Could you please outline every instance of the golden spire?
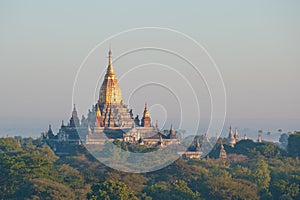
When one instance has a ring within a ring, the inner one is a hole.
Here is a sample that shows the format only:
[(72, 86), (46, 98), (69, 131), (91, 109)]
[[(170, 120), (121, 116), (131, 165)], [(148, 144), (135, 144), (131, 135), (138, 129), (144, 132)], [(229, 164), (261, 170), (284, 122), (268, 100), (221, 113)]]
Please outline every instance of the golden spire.
[(150, 117), (150, 115), (148, 109), (147, 103), (145, 103), (145, 106), (144, 113), (143, 117)]
[(114, 70), (112, 64), (112, 53), (110, 49), (109, 51), (109, 61), (105, 78), (100, 89), (99, 99), (98, 103), (100, 104), (98, 105), (118, 104), (121, 104), (122, 102), (122, 95), (120, 87), (118, 83), (117, 78), (114, 72)]
[(109, 61), (108, 65), (107, 74), (111, 75), (114, 74), (114, 70), (112, 64), (112, 53), (110, 48), (109, 50)]
[(100, 105), (97, 105), (96, 112), (96, 117), (95, 126), (98, 127), (103, 127), (103, 122), (100, 109), (99, 106)]
[(98, 105), (97, 104), (96, 117), (101, 117), (101, 112)]

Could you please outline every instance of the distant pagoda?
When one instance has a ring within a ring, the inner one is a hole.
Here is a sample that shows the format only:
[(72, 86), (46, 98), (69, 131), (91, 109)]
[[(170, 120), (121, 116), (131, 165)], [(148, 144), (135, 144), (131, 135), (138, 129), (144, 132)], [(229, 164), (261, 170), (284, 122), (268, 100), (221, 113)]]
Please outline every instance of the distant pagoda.
[(224, 147), (222, 141), (221, 142), (220, 149), (219, 158), (222, 159), (227, 159), (227, 155)]
[(228, 138), (228, 142), (231, 147), (235, 147), (234, 146), (236, 143), (236, 138), (235, 140), (234, 134), (232, 130), (232, 129), (231, 125), (230, 128)]

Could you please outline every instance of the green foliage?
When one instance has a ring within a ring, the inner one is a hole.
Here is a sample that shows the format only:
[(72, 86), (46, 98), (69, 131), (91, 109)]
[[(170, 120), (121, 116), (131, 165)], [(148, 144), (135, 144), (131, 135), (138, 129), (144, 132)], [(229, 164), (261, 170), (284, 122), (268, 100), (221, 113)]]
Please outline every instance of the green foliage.
[(69, 165), (64, 164), (57, 167), (58, 176), (62, 178), (62, 182), (69, 186), (69, 187), (73, 189), (77, 189), (84, 188), (84, 179), (81, 173), (77, 170), (69, 166)]
[(18, 189), (21, 184), (35, 178), (47, 178), (51, 179), (55, 177), (55, 172), (53, 169), (53, 163), (46, 158), (53, 158), (52, 150), (48, 152), (52, 156), (47, 156), (45, 149), (30, 145), (25, 148), (21, 148), (17, 142), (13, 142), (13, 138), (1, 138), (0, 141), (2, 152), (0, 152), (0, 168), (1, 166), (0, 175), (0, 191), (2, 195), (2, 198), (11, 198)]
[(293, 157), (300, 157), (300, 132), (296, 132), (298, 133), (292, 134), (290, 135), (288, 139), (288, 143), (287, 148), (289, 155)]
[(279, 139), (279, 141), (282, 145), (282, 146), (286, 148), (288, 144), (288, 138), (289, 138), (288, 134), (284, 133), (282, 134), (281, 135)]
[(291, 183), (287, 180), (281, 179), (273, 183), (272, 187), (271, 188), (273, 196), (274, 194), (275, 199), (292, 199), (299, 195), (299, 185), (296, 183)]
[(0, 153), (3, 152), (3, 153), (14, 152), (20, 151), (21, 149), (18, 143), (15, 139), (11, 138), (0, 138)]
[(252, 177), (252, 173), (251, 170), (247, 167), (242, 166), (238, 164), (239, 165), (234, 166), (232, 169), (232, 173), (235, 178), (249, 180), (249, 181), (251, 180), (252, 182), (251, 175)]
[(64, 185), (57, 182), (46, 179), (33, 179), (28, 181), (28, 182), (21, 186), (20, 190), (14, 195), (14, 198), (19, 199), (24, 199), (29, 200), (33, 199), (38, 200), (66, 200), (75, 199), (75, 197), (71, 189)]
[(262, 155), (266, 157), (267, 158), (273, 158), (286, 155), (286, 152), (275, 145), (276, 144), (270, 143), (256, 143), (251, 140), (242, 140), (236, 144), (235, 148), (232, 149), (232, 153), (242, 154), (247, 156), (251, 158), (254, 158), (260, 155)]
[(264, 191), (268, 191), (271, 178), (270, 175), (270, 173), (268, 165), (263, 159), (261, 159), (257, 162), (256, 167), (256, 168), (253, 175), (257, 183), (259, 190)]
[(99, 184), (94, 184), (91, 189), (92, 190), (91, 192), (87, 194), (87, 199), (94, 200), (99, 200), (103, 199), (108, 200), (133, 200), (138, 198), (134, 195), (134, 193), (131, 189), (127, 187), (127, 185), (122, 182), (118, 181), (108, 180), (104, 182)]
[(208, 177), (205, 179), (200, 179), (195, 183), (201, 185), (200, 192), (204, 197), (215, 200), (220, 199), (260, 199), (257, 195), (257, 189), (256, 184), (253, 183), (242, 179), (236, 179), (232, 178), (232, 176), (227, 170), (218, 168), (214, 168), (216, 169), (211, 170)]
[(122, 149), (126, 151), (135, 152), (135, 153), (139, 152), (140, 153), (144, 153), (154, 151), (158, 149), (154, 147), (150, 147), (150, 149), (148, 146), (137, 144), (129, 144), (125, 142), (122, 142), (118, 140), (115, 140), (113, 143), (113, 144)]
[(118, 181), (118, 180), (123, 182), (130, 188), (135, 188), (133, 189), (137, 192), (141, 192), (143, 189), (148, 179), (144, 176), (141, 174), (134, 174), (121, 172), (116, 170), (113, 170), (105, 174), (106, 180), (113, 180)]
[(167, 199), (174, 200), (196, 200), (200, 199), (200, 195), (198, 192), (194, 192), (188, 187), (187, 183), (182, 180), (180, 180), (174, 183), (161, 182), (154, 184), (150, 186), (145, 189), (146, 194), (150, 196), (154, 199), (169, 200)]
[[(299, 144), (289, 143), (289, 154), (294, 157), (288, 157), (285, 151), (281, 150), (275, 145), (271, 143), (255, 143), (249, 140), (238, 142), (234, 149), (224, 143), (229, 159), (225, 162), (219, 159), (187, 160), (179, 159), (165, 168), (147, 174), (132, 174), (110, 169), (99, 162), (82, 147), (78, 146), (72, 155), (57, 157), (52, 150), (39, 139), (17, 137), (18, 142), (12, 138), (0, 138), (0, 199), (87, 199), (143, 199), (209, 199), (213, 200), (222, 199), (300, 199), (299, 189), (300, 181), (300, 163), (297, 150), (291, 150), (291, 148), (298, 148)], [(116, 146), (126, 151), (139, 152), (146, 152), (150, 149), (140, 145), (133, 145), (118, 141), (114, 141)], [(114, 156), (119, 156), (120, 149), (99, 152), (108, 158)], [(297, 141), (298, 134), (290, 135), (293, 140)], [(217, 156), (219, 153), (217, 144), (213, 151)], [(122, 158), (130, 161), (131, 157), (126, 155)], [(146, 161), (140, 160), (141, 164), (145, 165)], [(236, 159), (242, 156), (247, 159)]]

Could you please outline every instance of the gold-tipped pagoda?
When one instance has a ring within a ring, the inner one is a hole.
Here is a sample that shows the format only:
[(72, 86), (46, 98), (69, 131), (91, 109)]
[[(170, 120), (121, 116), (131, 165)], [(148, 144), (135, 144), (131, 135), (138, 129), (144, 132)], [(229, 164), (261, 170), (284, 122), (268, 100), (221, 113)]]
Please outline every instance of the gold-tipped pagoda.
[(62, 125), (57, 135), (52, 134), (50, 138), (46, 133), (44, 138), (51, 146), (55, 146), (59, 143), (72, 144), (79, 144), (83, 143), (89, 145), (104, 144), (107, 140), (111, 141), (118, 140), (130, 143), (137, 143), (150, 146), (160, 145), (161, 146), (170, 144), (179, 143), (179, 140), (177, 139), (173, 128), (171, 127), (172, 134), (167, 135), (163, 134), (159, 128), (157, 122), (155, 128), (151, 123), (151, 119), (147, 105), (146, 103), (141, 121), (138, 115), (134, 118), (132, 109), (129, 109), (127, 105), (123, 103), (122, 94), (113, 66), (112, 51), (109, 49), (108, 60), (108, 65), (104, 79), (100, 89), (99, 98), (95, 105), (93, 105), (91, 110), (89, 110), (87, 117), (83, 116), (81, 120), (79, 120), (75, 106), (72, 115), (69, 125)]

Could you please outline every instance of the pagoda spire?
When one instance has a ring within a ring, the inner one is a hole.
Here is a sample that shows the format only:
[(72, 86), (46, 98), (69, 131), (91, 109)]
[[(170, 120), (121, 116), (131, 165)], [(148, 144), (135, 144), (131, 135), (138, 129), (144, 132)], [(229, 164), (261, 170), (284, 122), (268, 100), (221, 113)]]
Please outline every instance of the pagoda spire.
[(219, 156), (220, 159), (227, 159), (227, 155), (224, 147), (223, 144), (222, 139), (221, 142), (220, 147), (221, 145)]
[(97, 105), (96, 113), (96, 117), (101, 117), (102, 116), (99, 106)]
[(232, 128), (230, 125), (229, 136), (230, 137), (233, 135)]
[(175, 137), (175, 133), (172, 123), (171, 125), (168, 137), (170, 138), (168, 139), (174, 139)]
[(142, 121), (141, 125), (144, 127), (150, 127), (151, 125), (151, 120), (150, 115), (148, 110), (148, 106), (146, 102), (145, 104), (145, 108), (144, 109)]
[(112, 75), (114, 74), (114, 71), (112, 63), (112, 52), (110, 48), (109, 51), (108, 55), (109, 61), (108, 65), (107, 74)]
[(199, 138), (197, 138), (197, 139), (196, 143), (197, 141), (196, 145), (196, 149), (199, 153), (201, 150), (201, 144), (200, 146)]
[(71, 118), (70, 119), (70, 126), (72, 127), (76, 127), (80, 126), (80, 121), (78, 117), (78, 115), (75, 104), (74, 104)]
[(54, 137), (53, 130), (52, 132), (51, 124), (49, 124), (49, 128), (48, 129), (47, 134), (50, 139)]
[(98, 127), (103, 127), (103, 121), (100, 109), (97, 103), (96, 113), (96, 117), (95, 126)]
[(146, 102), (145, 104), (144, 113), (143, 117), (150, 117), (149, 111), (148, 110), (148, 106)]
[(90, 123), (88, 123), (88, 135), (91, 135), (92, 133), (91, 126), (90, 128)]
[(235, 130), (235, 138), (236, 142), (239, 141), (239, 135), (237, 127)]
[(76, 109), (76, 105), (74, 103), (73, 106), (72, 117), (78, 117), (77, 110)]
[(230, 126), (229, 134), (228, 137), (228, 141), (231, 147), (235, 147), (233, 146), (237, 143), (236, 142), (233, 131), (232, 132), (232, 127)]
[(116, 75), (115, 75), (112, 63), (112, 52), (113, 51), (109, 50), (108, 57), (108, 65), (104, 80), (100, 89), (99, 98), (98, 102), (102, 109), (105, 105), (115, 104), (113, 105), (119, 104), (117, 105), (122, 104), (122, 95), (121, 91)]

